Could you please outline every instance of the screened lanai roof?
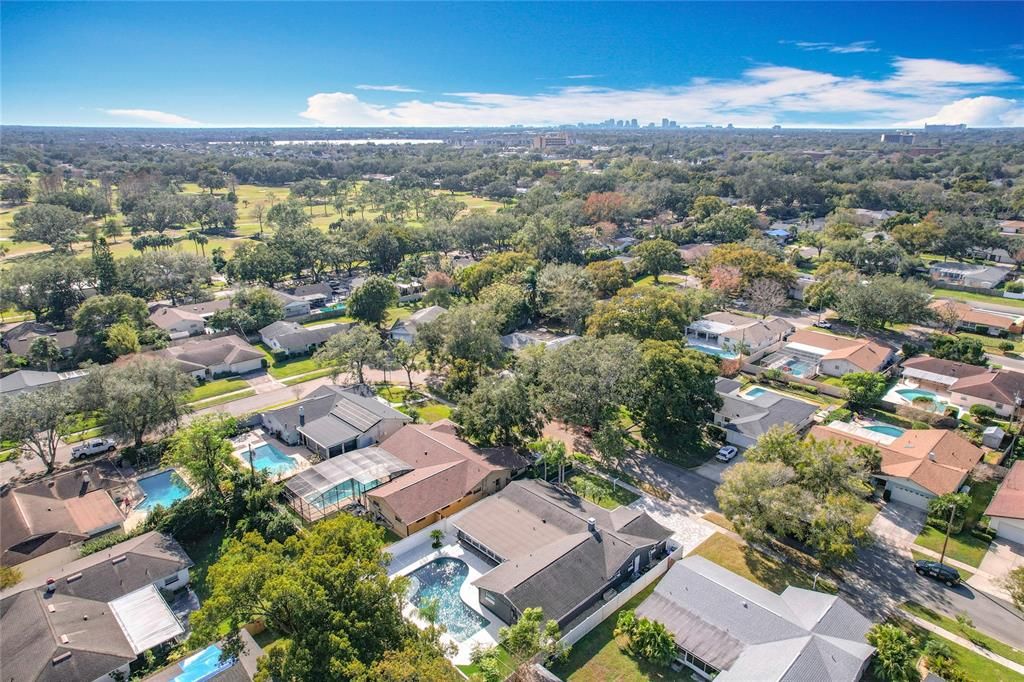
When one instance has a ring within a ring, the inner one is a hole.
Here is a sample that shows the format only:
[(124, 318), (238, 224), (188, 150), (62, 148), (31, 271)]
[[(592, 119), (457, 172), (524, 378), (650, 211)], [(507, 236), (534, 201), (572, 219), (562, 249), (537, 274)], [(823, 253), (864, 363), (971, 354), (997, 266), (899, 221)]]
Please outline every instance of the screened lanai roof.
[(285, 486), (288, 491), (306, 500), (310, 500), (350, 480), (354, 480), (364, 485), (378, 481), (388, 480), (395, 474), (411, 471), (413, 467), (382, 448), (376, 447), (368, 447), (351, 451), (324, 461), (310, 468), (306, 469), (289, 479)]

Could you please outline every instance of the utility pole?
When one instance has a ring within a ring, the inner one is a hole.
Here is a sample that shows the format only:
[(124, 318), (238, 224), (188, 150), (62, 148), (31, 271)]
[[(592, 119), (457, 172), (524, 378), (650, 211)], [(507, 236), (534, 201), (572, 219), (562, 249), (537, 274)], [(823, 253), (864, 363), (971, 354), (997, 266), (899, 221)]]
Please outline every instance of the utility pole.
[(1015, 456), (1015, 451), (1017, 439), (1022, 425), (1018, 420), (1020, 407), (1022, 402), (1022, 397), (1019, 391), (1016, 391), (1014, 397), (1015, 400), (1013, 417), (1011, 420), (1011, 427), (1015, 427), (1011, 442), (1009, 454), (1011, 459)]
[(953, 503), (951, 507), (950, 515), (947, 524), (944, 541), (939, 563), (942, 564), (944, 560), (947, 548), (950, 533), (957, 509), (957, 504)]

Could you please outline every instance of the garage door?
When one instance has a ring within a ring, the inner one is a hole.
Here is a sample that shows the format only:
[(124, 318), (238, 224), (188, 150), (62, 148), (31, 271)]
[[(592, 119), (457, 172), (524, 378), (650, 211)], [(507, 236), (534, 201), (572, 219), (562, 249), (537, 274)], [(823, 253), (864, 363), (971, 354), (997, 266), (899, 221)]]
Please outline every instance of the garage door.
[(899, 502), (923, 509), (927, 508), (928, 503), (931, 497), (906, 488), (890, 483), (889, 488), (891, 492), (891, 501)]
[(1012, 522), (1006, 519), (999, 519), (998, 528), (996, 532), (998, 537), (1017, 543), (1024, 544), (1024, 525), (1017, 525), (1018, 522)]
[(745, 449), (753, 446), (756, 442), (756, 440), (747, 436), (731, 430), (726, 430), (726, 441), (730, 444)]

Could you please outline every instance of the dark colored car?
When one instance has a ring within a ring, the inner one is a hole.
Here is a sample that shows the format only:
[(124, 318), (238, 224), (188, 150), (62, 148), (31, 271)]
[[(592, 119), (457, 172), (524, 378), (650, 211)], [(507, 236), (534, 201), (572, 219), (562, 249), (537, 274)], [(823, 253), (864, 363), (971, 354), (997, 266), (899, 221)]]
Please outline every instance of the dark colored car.
[(923, 560), (916, 560), (914, 564), (916, 572), (920, 575), (925, 575), (934, 578), (943, 582), (950, 587), (958, 585), (961, 581), (960, 575), (957, 569), (935, 561)]

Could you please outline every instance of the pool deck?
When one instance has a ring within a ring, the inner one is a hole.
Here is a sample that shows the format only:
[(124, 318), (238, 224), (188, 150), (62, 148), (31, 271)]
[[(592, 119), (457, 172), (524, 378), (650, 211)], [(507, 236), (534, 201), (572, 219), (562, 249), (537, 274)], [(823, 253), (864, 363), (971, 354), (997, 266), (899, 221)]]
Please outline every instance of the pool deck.
[(186, 472), (173, 467), (161, 467), (154, 470), (148, 471), (134, 478), (131, 488), (133, 491), (137, 490), (141, 492), (140, 496), (132, 498), (131, 507), (126, 516), (123, 526), (126, 532), (131, 532), (143, 523), (150, 513), (151, 509), (143, 509), (138, 506), (145, 500), (145, 493), (138, 484), (138, 481), (147, 478), (161, 474), (167, 471), (174, 471), (191, 490), (190, 494), (180, 499), (186, 499), (196, 494), (197, 486), (190, 481)]
[(260, 429), (256, 429), (231, 440), (234, 450), (234, 454), (245, 468), (249, 468), (248, 451), (250, 445), (254, 449), (264, 444), (270, 445), (293, 460), (296, 466), (287, 472), (273, 476), (275, 481), (284, 480), (307, 468), (312, 466), (308, 458), (310, 453), (301, 445), (294, 446), (288, 445)]
[[(469, 566), (469, 572), (460, 589), (460, 597), (472, 609), (489, 621), (489, 625), (461, 643), (457, 641), (449, 635), (443, 634), (441, 638), (443, 644), (451, 644), (457, 647), (457, 653), (449, 658), (455, 665), (465, 665), (471, 663), (470, 657), (475, 648), (495, 646), (498, 642), (498, 630), (506, 624), (502, 620), (479, 603), (479, 591), (471, 584), (480, 576), (492, 570), (493, 566), (475, 554), (458, 544), (447, 544), (439, 549), (434, 549), (428, 541), (402, 554), (394, 557), (389, 568), (389, 576), (407, 575), (418, 568), (440, 557), (448, 557), (460, 559)], [(407, 602), (403, 609), (403, 616), (421, 628), (425, 628), (429, 625), (420, 615), (417, 607)]]
[(919, 409), (923, 409), (915, 404), (897, 391), (905, 391), (909, 390), (920, 391), (924, 391), (934, 394), (939, 405), (938, 409), (931, 410), (936, 413), (942, 413), (948, 407), (957, 407), (958, 411), (961, 411), (958, 406), (950, 404), (950, 395), (941, 393), (933, 388), (922, 388), (916, 384), (900, 381), (887, 392), (883, 398), (883, 400), (899, 405), (905, 405)]

